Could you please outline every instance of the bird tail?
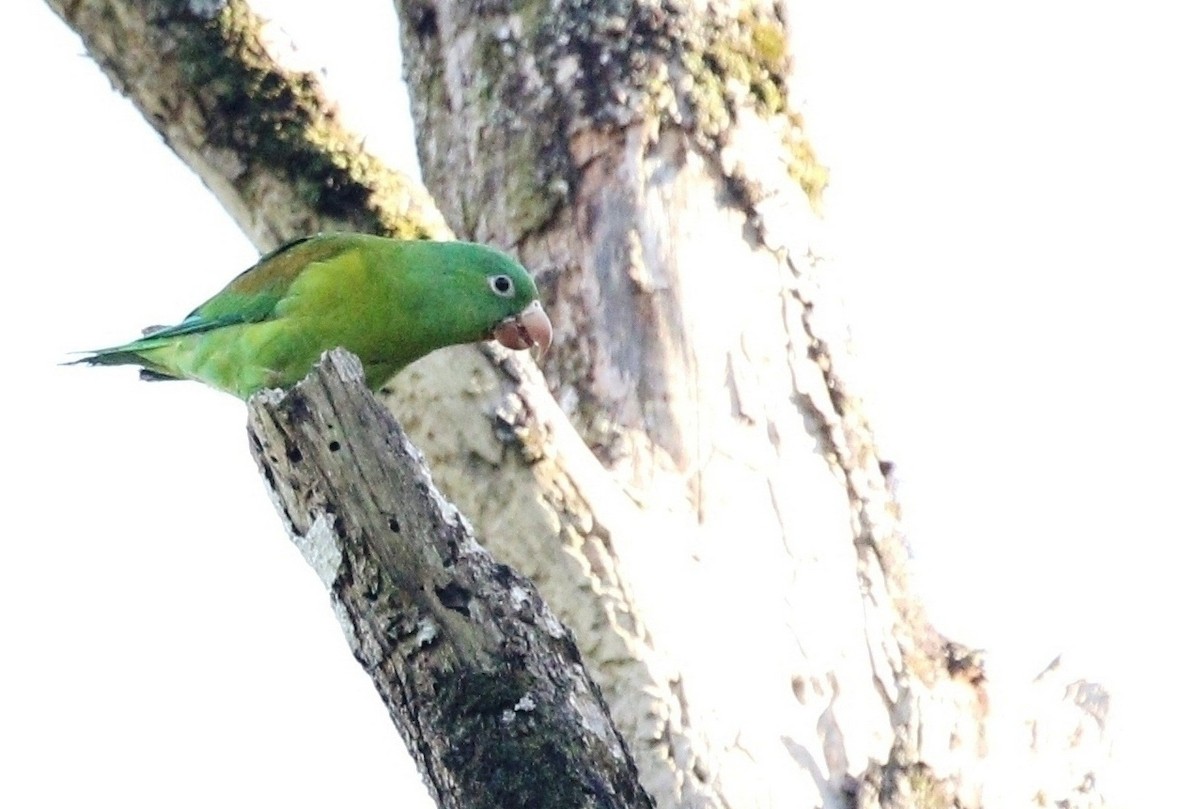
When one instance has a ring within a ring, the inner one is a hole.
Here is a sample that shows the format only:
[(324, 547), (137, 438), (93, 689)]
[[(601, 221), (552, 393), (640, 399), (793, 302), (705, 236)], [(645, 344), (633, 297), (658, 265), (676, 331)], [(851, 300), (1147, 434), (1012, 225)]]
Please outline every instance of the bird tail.
[(182, 378), (152, 360), (144, 353), (151, 349), (161, 347), (165, 341), (154, 339), (154, 334), (162, 327), (152, 327), (144, 332), (146, 336), (126, 344), (90, 351), (88, 355), (62, 364), (67, 365), (114, 366), (123, 365), (131, 365), (140, 366), (139, 377), (147, 381), (177, 380)]

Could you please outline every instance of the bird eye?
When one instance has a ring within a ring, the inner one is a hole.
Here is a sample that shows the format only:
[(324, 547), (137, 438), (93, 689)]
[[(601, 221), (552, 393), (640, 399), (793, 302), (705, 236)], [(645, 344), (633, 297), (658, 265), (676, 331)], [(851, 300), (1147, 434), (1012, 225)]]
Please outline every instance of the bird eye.
[(503, 297), (512, 297), (514, 293), (515, 289), (514, 283), (508, 275), (501, 274), (488, 277), (490, 287), (494, 293)]

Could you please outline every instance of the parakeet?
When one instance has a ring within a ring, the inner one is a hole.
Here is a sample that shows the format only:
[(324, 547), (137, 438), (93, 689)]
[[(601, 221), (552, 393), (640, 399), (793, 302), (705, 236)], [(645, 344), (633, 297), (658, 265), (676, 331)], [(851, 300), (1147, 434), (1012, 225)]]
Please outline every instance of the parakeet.
[(552, 326), (541, 305), (533, 278), (519, 263), (491, 247), (467, 242), (405, 241), (362, 234), (328, 233), (298, 239), (268, 254), (174, 326), (148, 328), (143, 337), (123, 345), (97, 350), (77, 362), (96, 365), (141, 365), (144, 377), (155, 379), (194, 379), (246, 399), (263, 388), (288, 386), (302, 379), (325, 351), (341, 346), (361, 358), (368, 385), (377, 391), (401, 368), (438, 348), (493, 338), (510, 349), (547, 348), (552, 340)]

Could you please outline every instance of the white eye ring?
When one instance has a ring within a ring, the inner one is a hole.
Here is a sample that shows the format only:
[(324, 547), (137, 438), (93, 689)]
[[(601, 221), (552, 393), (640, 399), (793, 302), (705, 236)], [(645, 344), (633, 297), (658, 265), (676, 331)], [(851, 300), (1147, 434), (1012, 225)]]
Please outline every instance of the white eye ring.
[(502, 297), (509, 298), (513, 297), (515, 293), (515, 285), (511, 277), (505, 274), (498, 274), (500, 275), (489, 276), (487, 280), (492, 291), (496, 294)]

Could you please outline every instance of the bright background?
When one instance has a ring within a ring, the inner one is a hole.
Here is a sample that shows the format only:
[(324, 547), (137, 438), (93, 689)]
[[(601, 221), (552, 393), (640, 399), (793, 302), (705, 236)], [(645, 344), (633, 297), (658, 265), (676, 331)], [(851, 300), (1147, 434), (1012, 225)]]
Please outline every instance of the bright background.
[[(832, 172), (826, 216), (880, 440), (896, 462), (922, 589), (938, 625), (954, 639), (989, 650), (993, 676), (1032, 678), (1055, 654), (1114, 693), (1116, 776), (1139, 805), (1174, 805), (1198, 718), (1193, 684), (1199, 431), (1193, 355), (1200, 333), (1193, 310), (1200, 216), (1200, 126), (1195, 97), (1200, 58), (1186, 4), (1167, 2), (872, 3), (807, 0), (795, 15), (811, 135)], [(403, 749), (369, 683), (346, 649), (320, 586), (287, 540), (247, 453), (242, 404), (197, 385), (141, 385), (130, 372), (58, 367), (70, 351), (123, 341), (147, 324), (175, 320), (253, 261), (255, 253), (210, 195), (98, 72), (75, 37), (39, 2), (0, 6), (0, 66), (7, 90), (0, 145), (6, 158), (3, 342), (8, 348), (2, 493), (5, 514), (0, 623), (0, 806), (396, 805), (407, 787), (395, 769)], [(308, 63), (327, 67), (328, 87), (372, 150), (399, 163), (411, 158), (390, 2), (343, 0), (335, 18), (314, 13), (331, 5), (274, 0), (257, 6), (286, 30)]]

